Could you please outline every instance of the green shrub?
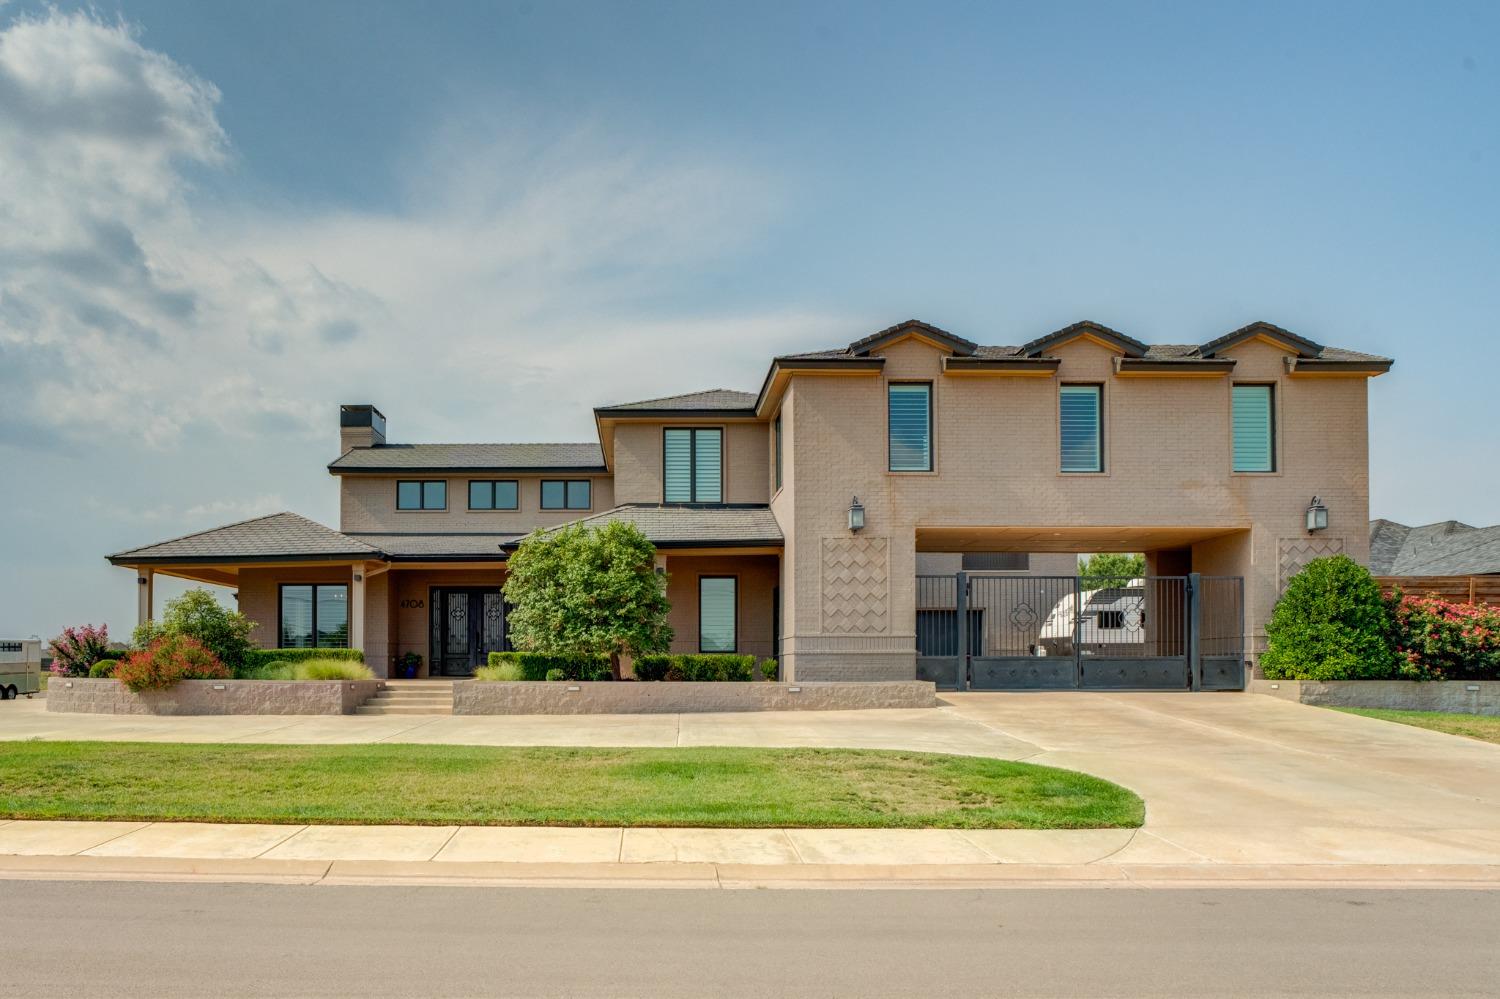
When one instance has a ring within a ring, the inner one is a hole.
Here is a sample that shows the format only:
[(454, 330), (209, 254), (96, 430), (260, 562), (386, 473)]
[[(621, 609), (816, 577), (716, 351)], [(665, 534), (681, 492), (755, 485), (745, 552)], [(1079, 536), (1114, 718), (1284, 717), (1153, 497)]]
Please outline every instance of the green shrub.
[(272, 680), (289, 681), (295, 679), (293, 665), (290, 661), (282, 660), (275, 660), (250, 668), (241, 670), (236, 678), (251, 680)]
[(146, 622), (137, 627), (132, 637), (134, 646), (139, 649), (147, 648), (155, 639), (165, 636), (184, 636), (195, 640), (211, 652), (222, 663), (237, 675), (247, 665), (246, 656), (255, 649), (248, 637), (256, 624), (238, 611), (225, 608), (205, 589), (193, 589), (168, 602), (160, 619)]
[(545, 681), (563, 681), (568, 679), (563, 669), (554, 668), (547, 670), (545, 677)]
[(362, 663), (336, 659), (312, 659), (292, 664), (293, 678), (300, 681), (314, 681), (345, 680), (349, 681), (373, 679), (373, 674), (369, 667)]
[(89, 667), (88, 676), (92, 678), (112, 678), (118, 665), (118, 660), (110, 659), (105, 659), (94, 663)]
[(634, 660), (633, 669), (638, 680), (651, 681), (747, 682), (753, 680), (756, 663), (755, 656), (728, 654), (652, 654), (638, 657)]
[(612, 680), (612, 675), (608, 658), (601, 656), (575, 656), (513, 651), (509, 652), (490, 652), (487, 665), (494, 667), (504, 664), (513, 664), (521, 673), (512, 679), (535, 681), (548, 679), (549, 671), (560, 670), (566, 680)]
[(778, 677), (779, 665), (777, 660), (773, 658), (768, 658), (760, 661), (759, 665), (763, 679), (766, 681), (776, 681)]
[(114, 676), (134, 691), (167, 689), (186, 679), (231, 679), (231, 672), (215, 655), (195, 639), (185, 635), (164, 635), (153, 640), (147, 649), (130, 653), (116, 668)]
[(484, 681), (520, 681), (526, 679), (523, 669), (517, 662), (505, 661), (476, 668), (474, 679)]
[(1367, 569), (1345, 555), (1314, 559), (1291, 579), (1267, 626), (1269, 648), (1259, 661), (1265, 676), (1274, 679), (1326, 680), (1399, 678), (1399, 659), (1390, 645), (1390, 620), (1379, 588)]
[(270, 664), (277, 663), (289, 664), (309, 660), (338, 660), (364, 663), (364, 652), (359, 649), (333, 648), (292, 648), (272, 649), (251, 649), (245, 655), (244, 664), (236, 675), (245, 678), (266, 678), (252, 675), (257, 671)]

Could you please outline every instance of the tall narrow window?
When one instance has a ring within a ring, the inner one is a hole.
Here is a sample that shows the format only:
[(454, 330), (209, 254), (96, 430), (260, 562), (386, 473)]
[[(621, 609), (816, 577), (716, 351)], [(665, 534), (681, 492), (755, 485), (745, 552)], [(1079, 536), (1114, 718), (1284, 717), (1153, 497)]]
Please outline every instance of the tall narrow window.
[(722, 433), (721, 429), (669, 428), (664, 430), (664, 502), (717, 503), (722, 501)]
[(736, 649), (736, 587), (737, 581), (735, 577), (705, 577), (699, 579), (700, 600), (699, 617), (699, 651), (706, 653), (733, 653)]
[(932, 471), (931, 424), (931, 385), (924, 383), (893, 383), (888, 386), (889, 471)]
[(1101, 420), (1101, 385), (1063, 385), (1060, 389), (1060, 417), (1061, 471), (1066, 472), (1103, 472)]
[(1272, 472), (1276, 471), (1274, 435), (1273, 387), (1269, 385), (1235, 384), (1232, 391), (1233, 472)]
[(283, 584), (280, 588), (280, 607), (279, 648), (344, 648), (349, 644), (348, 586), (340, 584)]
[(773, 427), (774, 443), (774, 490), (778, 490), (782, 487), (783, 479), (783, 453), (782, 416), (778, 413)]
[(446, 510), (446, 480), (431, 480), (429, 481), (397, 481), (397, 510)]

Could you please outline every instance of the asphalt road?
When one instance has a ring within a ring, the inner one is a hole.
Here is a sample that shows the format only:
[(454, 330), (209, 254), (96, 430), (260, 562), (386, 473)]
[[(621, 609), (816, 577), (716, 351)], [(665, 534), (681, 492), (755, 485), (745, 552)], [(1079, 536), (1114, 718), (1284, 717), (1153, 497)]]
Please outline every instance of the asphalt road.
[(352, 887), (0, 881), (0, 996), (578, 996), (1319, 995), (1500, 995), (1500, 892), (1399, 890), (838, 890), (751, 891), (543, 888)]

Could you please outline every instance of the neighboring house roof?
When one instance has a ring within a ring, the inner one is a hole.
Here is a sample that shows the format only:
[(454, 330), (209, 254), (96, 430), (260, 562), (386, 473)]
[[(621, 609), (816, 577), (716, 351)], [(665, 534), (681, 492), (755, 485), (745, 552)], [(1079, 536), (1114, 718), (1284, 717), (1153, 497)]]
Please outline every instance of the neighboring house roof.
[(287, 560), (353, 556), (378, 557), (380, 552), (370, 545), (294, 513), (284, 512), (256, 518), (175, 538), (108, 556), (114, 564), (226, 561)]
[(731, 413), (737, 416), (754, 416), (754, 392), (738, 392), (732, 389), (703, 389), (702, 392), (689, 392), (679, 396), (663, 396), (659, 399), (644, 399), (638, 402), (621, 402), (605, 407), (594, 407), (594, 416), (656, 416), (673, 413)]
[(703, 506), (679, 504), (627, 504), (569, 523), (595, 527), (615, 521), (633, 524), (658, 548), (689, 547), (740, 547), (781, 545), (785, 539), (768, 505)]
[(517, 472), (574, 471), (605, 472), (602, 450), (597, 442), (581, 443), (482, 443), (460, 444), (384, 444), (363, 448), (352, 448), (328, 466), (330, 472), (475, 471), (502, 471)]
[(1371, 572), (1380, 576), (1450, 576), (1500, 574), (1500, 525), (1480, 528), (1452, 520), (1414, 527), (1383, 519), (1370, 521)]

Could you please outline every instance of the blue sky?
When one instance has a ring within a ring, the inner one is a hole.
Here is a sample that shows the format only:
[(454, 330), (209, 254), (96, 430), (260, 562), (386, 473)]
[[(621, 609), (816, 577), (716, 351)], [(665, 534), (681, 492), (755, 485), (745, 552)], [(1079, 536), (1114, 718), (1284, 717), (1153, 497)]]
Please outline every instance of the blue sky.
[(1492, 383), (1500, 354), (1491, 325), (1500, 311), (1500, 6), (1493, 4), (647, 4), (97, 3), (87, 8), (14, 2), (0, 7), (0, 282), (0, 458), (8, 472), (0, 541), (0, 635), (54, 634), (63, 624), (105, 620), (124, 632), (133, 620), (133, 588), (104, 552), (283, 508), (336, 524), (334, 407), (341, 401), (377, 402), (398, 440), (588, 440), (593, 404), (713, 386), (755, 388), (771, 353), (835, 345), (913, 315), (985, 343), (1014, 343), (1086, 317), (1152, 342), (1196, 342), (1263, 318), (1323, 342), (1396, 356), (1397, 369), (1372, 383), (1372, 513), (1405, 521), (1500, 522)]

